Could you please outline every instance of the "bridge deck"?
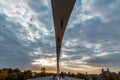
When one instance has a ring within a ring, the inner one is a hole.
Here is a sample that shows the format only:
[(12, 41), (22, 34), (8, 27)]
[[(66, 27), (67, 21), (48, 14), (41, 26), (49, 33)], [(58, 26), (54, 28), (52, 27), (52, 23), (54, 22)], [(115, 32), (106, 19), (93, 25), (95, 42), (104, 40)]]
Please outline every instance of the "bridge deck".
[[(29, 80), (51, 80), (51, 77), (53, 76), (50, 76), (46, 77), (42, 77), (38, 78), (28, 79)], [(85, 79), (81, 79), (70, 77), (65, 77), (65, 80), (83, 80)]]

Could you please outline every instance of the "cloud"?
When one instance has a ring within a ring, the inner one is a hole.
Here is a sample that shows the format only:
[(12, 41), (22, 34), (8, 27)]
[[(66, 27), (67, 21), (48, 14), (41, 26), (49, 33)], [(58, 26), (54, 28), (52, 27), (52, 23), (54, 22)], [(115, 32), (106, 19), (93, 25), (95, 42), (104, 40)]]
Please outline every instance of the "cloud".
[[(18, 4), (18, 1), (14, 0), (10, 2), (9, 1), (7, 2), (3, 0), (0, 4), (1, 4), (0, 11), (1, 9), (0, 18), (0, 48), (1, 46), (0, 51), (1, 58), (0, 56), (1, 61), (0, 63), (2, 64), (1, 68), (6, 67), (18, 67), (22, 69), (27, 69), (27, 68), (31, 69), (36, 67), (35, 66), (31, 64), (35, 58), (40, 58), (44, 57), (44, 58), (53, 56), (54, 57), (53, 55), (55, 55), (55, 48), (54, 50), (55, 45), (53, 40), (54, 40), (53, 33), (52, 35), (53, 31), (54, 30), (50, 29), (52, 25), (50, 26), (48, 26), (48, 30), (45, 24), (41, 21), (37, 20), (36, 16), (31, 12), (34, 12), (29, 10), (29, 6), (27, 6), (28, 3), (21, 0)], [(47, 55), (47, 54), (51, 54), (52, 55)], [(32, 16), (34, 17), (32, 20)], [(46, 1), (45, 4), (47, 5)], [(19, 4), (20, 2), (21, 4), (21, 5)], [(40, 27), (37, 26), (41, 25), (40, 26)], [(10, 4), (7, 3), (9, 2)], [(46, 28), (43, 27), (45, 26)], [(25, 64), (27, 65), (22, 65)], [(15, 59), (14, 57), (15, 55)], [(5, 6), (6, 5), (8, 6)], [(38, 23), (40, 24), (37, 24)], [(50, 42), (52, 43), (49, 43)], [(43, 57), (40, 57), (41, 56)]]
[[(68, 70), (66, 71), (72, 70), (76, 72), (85, 70), (89, 72), (93, 72), (100, 69), (102, 67), (110, 67), (112, 70), (117, 71), (120, 64), (118, 63), (120, 59), (118, 57), (120, 52), (119, 47), (120, 49), (120, 36), (119, 38), (120, 32), (119, 33), (120, 28), (119, 25), (120, 17), (119, 19), (120, 14), (119, 5), (120, 1), (118, 0), (99, 0), (101, 1), (95, 0), (77, 0), (66, 30), (65, 33), (63, 42), (62, 46), (61, 57), (61, 70)], [(35, 0), (37, 1), (29, 0), (20, 0), (19, 2), (16, 0), (6, 0), (8, 1), (1, 0), (0, 5), (0, 64), (1, 64), (0, 68), (7, 67), (18, 67), (22, 69), (40, 69), (40, 67), (45, 66), (49, 69), (55, 70), (56, 68), (56, 61), (55, 63), (56, 57), (55, 36), (53, 24), (52, 13), (51, 4), (50, 0)], [(53, 63), (50, 66), (49, 63)], [(91, 68), (91, 70), (88, 69)]]
[[(66, 33), (64, 39), (64, 45), (65, 43), (63, 50), (66, 50), (66, 51), (67, 52), (63, 51), (68, 54), (65, 55), (69, 55), (68, 60), (72, 60), (77, 59), (82, 60), (82, 62), (86, 62), (89, 65), (99, 67), (109, 67), (113, 70), (114, 69), (119, 69), (116, 67), (111, 65), (115, 65), (113, 64), (112, 64), (115, 60), (107, 56), (114, 55), (116, 55), (116, 53), (120, 53), (118, 48), (120, 47), (119, 36), (120, 35), (119, 30), (119, 16), (118, 11), (119, 13), (118, 6), (120, 6), (116, 4), (120, 3), (116, 0), (117, 1), (106, 1), (100, 0), (102, 1), (91, 0), (88, 4), (88, 0), (82, 0), (82, 7), (81, 12), (76, 14), (76, 16), (73, 16), (79, 19), (75, 19), (73, 22), (77, 21), (79, 23), (74, 24), (70, 24), (75, 27), (70, 28), (69, 27), (67, 31), (66, 29)], [(107, 65), (109, 66), (106, 65), (109, 61), (113, 61), (109, 64), (112, 66)], [(86, 60), (82, 59), (86, 56), (89, 58), (84, 59)], [(76, 39), (76, 42), (73, 42), (74, 39)], [(68, 49), (70, 50), (67, 51), (67, 49)], [(112, 6), (112, 7), (109, 6), (113, 5)], [(105, 58), (108, 57), (107, 59)], [(119, 61), (118, 58), (117, 60)], [(114, 4), (114, 8), (113, 6)], [(76, 63), (75, 61), (74, 63)], [(77, 66), (76, 64), (75, 66)], [(79, 16), (81, 17), (78, 17)]]

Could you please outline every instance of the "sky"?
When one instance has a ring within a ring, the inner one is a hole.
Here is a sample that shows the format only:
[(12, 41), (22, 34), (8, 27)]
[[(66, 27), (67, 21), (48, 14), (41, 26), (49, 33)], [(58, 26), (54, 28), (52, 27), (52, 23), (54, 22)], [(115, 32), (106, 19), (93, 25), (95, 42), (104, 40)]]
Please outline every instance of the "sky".
[[(60, 63), (61, 71), (64, 71), (69, 72), (67, 71), (76, 72), (81, 72), (86, 73), (84, 72), (93, 73), (101, 73), (101, 68), (110, 68), (111, 71), (116, 71), (114, 72), (120, 71), (120, 16), (120, 0), (76, 0), (76, 2), (67, 26), (63, 40), (61, 54), (61, 58)], [(26, 70), (30, 69), (35, 70), (40, 70), (42, 66), (43, 67), (46, 67), (48, 71), (49, 70), (54, 71), (56, 70), (56, 53), (55, 34), (54, 29), (52, 12), (51, 5), (51, 0), (0, 0), (0, 68), (5, 68), (3, 67), (12, 68), (19, 68), (22, 70)]]

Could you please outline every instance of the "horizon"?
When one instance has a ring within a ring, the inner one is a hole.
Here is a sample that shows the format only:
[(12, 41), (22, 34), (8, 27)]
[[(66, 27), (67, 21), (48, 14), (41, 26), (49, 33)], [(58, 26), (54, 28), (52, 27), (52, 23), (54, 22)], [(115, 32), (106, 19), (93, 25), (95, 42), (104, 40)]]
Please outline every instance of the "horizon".
[[(102, 68), (97, 71), (99, 72), (90, 72), (90, 73), (86, 71), (86, 73), (85, 71), (81, 72), (77, 71), (78, 72), (72, 71), (74, 72), (70, 71), (60, 71), (61, 74), (61, 72), (70, 73), (68, 72), (76, 74), (78, 73), (87, 74), (85, 73), (89, 74), (97, 74), (98, 75), (102, 73), (102, 69), (104, 69), (104, 71), (108, 71), (106, 70), (109, 69), (110, 72), (113, 73), (114, 73), (114, 71), (113, 71), (108, 68), (107, 68)], [(41, 71), (41, 69), (37, 70), (33, 69), (35, 70), (29, 69), (24, 69), (14, 68), (10, 68), (13, 69), (18, 69), (22, 72), (29, 70), (33, 71), (31, 72), (40, 73)], [(55, 70), (47, 70), (46, 66), (45, 68), (46, 68), (45, 72), (48, 73), (55, 73), (56, 75), (57, 71)], [(117, 75), (120, 71), (116, 71), (115, 73), (117, 73)], [(3, 69), (5, 68), (0, 68)], [(7, 69), (9, 69), (8, 67)]]
[[(76, 0), (76, 2), (70, 18), (67, 26), (63, 40), (61, 52), (60, 65), (61, 71), (72, 72), (95, 73), (100, 73), (101, 68), (109, 68), (111, 72), (116, 72), (120, 71), (120, 67), (119, 69), (120, 63), (120, 28), (120, 8), (119, 10), (120, 4), (120, 0), (113, 0), (115, 1), (109, 0)], [(12, 68), (16, 68), (16, 67), (22, 70), (40, 70), (41, 67), (47, 67), (48, 72), (49, 71), (56, 71), (56, 57), (55, 34), (54, 29), (52, 12), (51, 5), (51, 0), (18, 0), (20, 1), (14, 0), (1, 0), (0, 3), (0, 68), (10, 67)]]

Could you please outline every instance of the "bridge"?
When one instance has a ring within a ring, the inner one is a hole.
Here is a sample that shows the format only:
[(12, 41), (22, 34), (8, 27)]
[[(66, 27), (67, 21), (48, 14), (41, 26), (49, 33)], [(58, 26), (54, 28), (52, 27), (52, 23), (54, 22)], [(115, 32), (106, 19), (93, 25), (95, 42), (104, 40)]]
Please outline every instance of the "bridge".
[(59, 62), (61, 53), (61, 50), (62, 42), (65, 30), (70, 17), (72, 11), (76, 0), (51, 0), (52, 10), (53, 15), (54, 27), (55, 31), (56, 45), (56, 50), (57, 64), (57, 74), (61, 73), (60, 72)]
[[(57, 64), (57, 73), (59, 76), (60, 72), (60, 69), (59, 64), (61, 52), (62, 42), (65, 30), (71, 14), (76, 0), (51, 0), (52, 9), (53, 17), (54, 27), (55, 31), (56, 45), (56, 50)], [(27, 80), (51, 80), (52, 76), (48, 76), (46, 77), (42, 77), (30, 79)], [(64, 80), (85, 80), (83, 79), (79, 79), (71, 77), (67, 77), (66, 75), (65, 79), (61, 79)]]
[[(51, 79), (52, 77), (53, 76), (48, 76), (46, 77), (42, 77), (30, 79), (26, 79), (29, 80), (53, 80)], [(70, 77), (65, 77), (65, 80), (83, 80), (85, 79), (81, 79)], [(63, 80), (63, 79), (62, 78), (62, 80)]]

